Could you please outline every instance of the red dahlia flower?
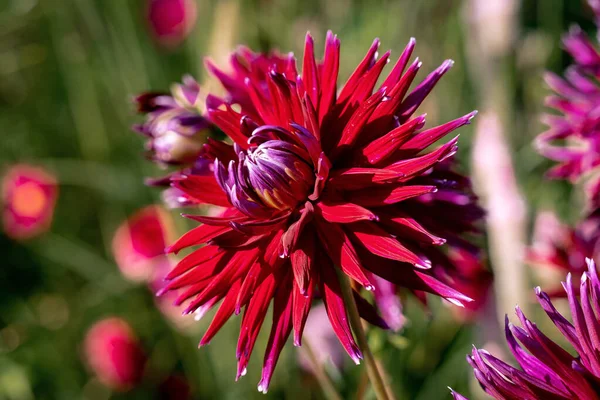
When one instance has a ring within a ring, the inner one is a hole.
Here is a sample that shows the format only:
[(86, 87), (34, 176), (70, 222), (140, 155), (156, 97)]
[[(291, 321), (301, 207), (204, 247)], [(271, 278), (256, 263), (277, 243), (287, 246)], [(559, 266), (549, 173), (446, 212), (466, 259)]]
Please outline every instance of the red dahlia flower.
[[(596, 170), (600, 162), (600, 112), (598, 106), (600, 99), (600, 90), (598, 83), (600, 76), (600, 54), (597, 47), (579, 27), (575, 26), (563, 40), (564, 47), (576, 63), (567, 69), (564, 79), (552, 73), (547, 73), (545, 80), (556, 94), (547, 97), (546, 102), (548, 106), (558, 111), (561, 115), (546, 115), (543, 120), (550, 128), (538, 136), (536, 144), (541, 154), (560, 163), (548, 172), (549, 177), (567, 179), (574, 182), (583, 176), (595, 175), (588, 183), (588, 198), (593, 208), (597, 208), (600, 203), (600, 182)], [(594, 0), (587, 0), (594, 9), (598, 11), (598, 2)]]
[(56, 179), (49, 173), (43, 169), (26, 165), (15, 165), (8, 170), (2, 181), (3, 225), (5, 233), (10, 237), (20, 240), (33, 237), (48, 230), (52, 222), (58, 191)]
[[(515, 368), (505, 363), (484, 350), (474, 348), (471, 355), (466, 358), (474, 369), (475, 376), (485, 391), (494, 398), (515, 400), (558, 399), (578, 400), (600, 398), (600, 390), (598, 384), (600, 380), (600, 341), (597, 312), (600, 307), (600, 281), (593, 261), (588, 260), (588, 269), (581, 277), (579, 287), (572, 282), (571, 274), (567, 274), (567, 281), (563, 285), (570, 307), (573, 323), (569, 322), (553, 305), (549, 296), (538, 287), (535, 292), (541, 306), (557, 328), (574, 349), (576, 355), (571, 354), (542, 333), (533, 322), (526, 318), (517, 306), (516, 310), (521, 326), (516, 326), (509, 322), (507, 316), (505, 331), (508, 345), (521, 369)], [(463, 396), (453, 392), (455, 399), (464, 400)]]
[(294, 343), (300, 346), (303, 329), (316, 291), (322, 296), (333, 329), (349, 355), (357, 364), (362, 356), (351, 332), (337, 272), (353, 282), (355, 299), (362, 318), (379, 326), (388, 326), (360, 292), (360, 287), (378, 292), (377, 276), (400, 287), (435, 294), (459, 305), (472, 300), (450, 286), (442, 252), (435, 248), (446, 242), (438, 235), (447, 233), (460, 244), (464, 239), (453, 233), (468, 229), (481, 211), (452, 206), (470, 201), (469, 194), (460, 194), (469, 181), (440, 163), (456, 154), (457, 136), (438, 148), (428, 151), (431, 145), (472, 119), (474, 112), (435, 128), (423, 129), (426, 116), (413, 114), (453, 62), (449, 59), (409, 92), (410, 86), (422, 64), (417, 60), (408, 65), (416, 41), (411, 40), (380, 87), (374, 88), (391, 53), (377, 57), (378, 39), (338, 93), (337, 87), (340, 41), (328, 32), (323, 61), (315, 61), (312, 36), (307, 35), (301, 75), (297, 71), (293, 55), (260, 55), (243, 48), (231, 55), (232, 73), (228, 74), (208, 65), (227, 90), (226, 98), (207, 97), (208, 116), (234, 143), (211, 141), (206, 144), (199, 159), (213, 162), (211, 174), (201, 169), (171, 177), (172, 186), (185, 195), (188, 204), (209, 204), (226, 207), (221, 217), (186, 216), (203, 224), (184, 235), (167, 250), (174, 252), (196, 245), (207, 244), (184, 258), (167, 277), (170, 281), (163, 291), (184, 289), (177, 302), (187, 302), (186, 313), (222, 302), (200, 345), (207, 344), (232, 314), (244, 311), (236, 354), (238, 361), (238, 378), (243, 375), (269, 305), (273, 301), (273, 318), (259, 391), (266, 392), (278, 357), (288, 336), (294, 330)]

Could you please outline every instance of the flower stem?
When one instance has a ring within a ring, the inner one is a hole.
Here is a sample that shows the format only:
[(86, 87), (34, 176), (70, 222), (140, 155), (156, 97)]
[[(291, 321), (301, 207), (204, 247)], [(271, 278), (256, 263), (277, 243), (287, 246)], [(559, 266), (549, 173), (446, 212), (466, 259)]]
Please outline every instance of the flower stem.
[(309, 341), (305, 340), (301, 348), (304, 350), (310, 362), (312, 369), (312, 371), (319, 384), (324, 395), (327, 400), (342, 400), (340, 396), (337, 392), (335, 387), (331, 379), (317, 358)]
[(349, 280), (344, 274), (338, 273), (343, 298), (348, 310), (349, 318), (352, 329), (355, 335), (360, 349), (363, 355), (367, 371), (368, 376), (375, 393), (378, 400), (389, 400), (388, 392), (377, 363), (369, 347), (366, 335), (362, 325)]

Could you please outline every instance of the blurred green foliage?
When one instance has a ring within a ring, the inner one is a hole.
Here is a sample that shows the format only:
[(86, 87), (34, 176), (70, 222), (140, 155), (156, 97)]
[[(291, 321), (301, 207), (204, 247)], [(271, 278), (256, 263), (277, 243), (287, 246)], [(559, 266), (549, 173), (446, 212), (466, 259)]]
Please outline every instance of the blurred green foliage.
[[(130, 101), (131, 96), (146, 89), (163, 90), (189, 72), (203, 80), (202, 57), (207, 55), (214, 26), (216, 0), (198, 0), (198, 22), (190, 38), (176, 50), (162, 51), (152, 40), (145, 24), (142, 0), (0, 0), (0, 169), (20, 161), (45, 166), (56, 173), (60, 182), (60, 194), (52, 231), (26, 243), (16, 243), (0, 235), (0, 254), (5, 258), (0, 269), (0, 399), (59, 399), (154, 398), (152, 383), (125, 394), (110, 393), (89, 375), (81, 356), (81, 342), (88, 327), (101, 316), (119, 315), (131, 323), (151, 357), (152, 369), (164, 375), (176, 370), (191, 380), (196, 398), (322, 398), (319, 389), (297, 367), (295, 349), (289, 344), (285, 349), (268, 396), (262, 396), (256, 391), (265, 339), (262, 335), (247, 376), (234, 385), (236, 321), (231, 321), (206, 349), (194, 350), (206, 321), (202, 321), (191, 333), (184, 334), (168, 323), (154, 307), (153, 295), (144, 287), (126, 282), (120, 275), (110, 253), (110, 241), (118, 224), (139, 207), (159, 201), (159, 192), (143, 185), (143, 178), (161, 173), (142, 158), (142, 140), (128, 130), (136, 120)], [(305, 0), (242, 0), (236, 42), (264, 50), (274, 47), (301, 55), (305, 31), (310, 30), (320, 50), (327, 29), (332, 29), (342, 40), (341, 80), (347, 77), (375, 36), (382, 39), (382, 49), (391, 48), (397, 56), (411, 35), (419, 40), (415, 52), (423, 61), (427, 72), (449, 57), (457, 62), (424, 106), (430, 125), (448, 120), (480, 107), (476, 74), (469, 62), (465, 17), (467, 2), (456, 0)], [(579, 0), (523, 0), (518, 22), (516, 44), (500, 67), (509, 97), (506, 102), (515, 167), (532, 216), (538, 208), (553, 208), (568, 220), (579, 216), (578, 201), (567, 184), (541, 180), (549, 163), (536, 154), (531, 145), (533, 137), (544, 129), (538, 121), (546, 91), (540, 75), (545, 68), (559, 72), (570, 62), (559, 46), (560, 37), (570, 23), (580, 23), (587, 31), (594, 31), (590, 13)], [(446, 306), (432, 300), (430, 315), (411, 299), (406, 306), (410, 324), (401, 337), (383, 332), (371, 331), (370, 340), (387, 367), (398, 398), (423, 400), (449, 398), (448, 385), (468, 395), (470, 371), (464, 357), (475, 339), (472, 328), (454, 322)], [(336, 384), (344, 398), (353, 398), (364, 379), (364, 369), (347, 364)], [(467, 164), (472, 130), (471, 126), (461, 130), (461, 158)]]

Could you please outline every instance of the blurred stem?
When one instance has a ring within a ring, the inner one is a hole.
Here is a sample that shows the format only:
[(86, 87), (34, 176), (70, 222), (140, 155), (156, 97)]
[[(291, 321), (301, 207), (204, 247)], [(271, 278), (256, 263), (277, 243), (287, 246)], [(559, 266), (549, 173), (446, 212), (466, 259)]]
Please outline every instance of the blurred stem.
[(377, 399), (382, 400), (389, 400), (388, 392), (379, 369), (383, 369), (381, 364), (376, 361), (369, 347), (365, 331), (363, 328), (353, 294), (349, 278), (342, 273), (338, 273), (344, 303), (347, 305), (350, 323), (359, 345), (361, 351), (363, 355), (369, 379), (376, 395)]
[(320, 386), (326, 399), (331, 400), (342, 400), (342, 399), (337, 392), (335, 387), (331, 379), (317, 358), (315, 353), (312, 348), (310, 342), (306, 339), (302, 347), (309, 359), (312, 369), (312, 371)]

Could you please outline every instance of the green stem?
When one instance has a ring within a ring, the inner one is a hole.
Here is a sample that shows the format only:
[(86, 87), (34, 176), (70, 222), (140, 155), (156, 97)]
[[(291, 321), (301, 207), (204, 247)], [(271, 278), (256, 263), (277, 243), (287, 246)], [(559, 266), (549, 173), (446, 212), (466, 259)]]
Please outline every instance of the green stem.
[(342, 291), (343, 298), (348, 310), (349, 318), (352, 329), (355, 335), (360, 349), (363, 355), (369, 379), (376, 395), (377, 399), (382, 400), (389, 400), (387, 389), (380, 372), (376, 361), (369, 347), (366, 335), (362, 325), (361, 321), (352, 291), (349, 279), (344, 274), (340, 273), (338, 275)]
[(330, 377), (327, 373), (323, 367), (321, 363), (317, 358), (308, 340), (305, 340), (301, 348), (303, 349), (308, 358), (312, 368), (312, 371), (316, 379), (322, 390), (324, 395), (327, 400), (343, 400), (337, 392), (335, 387)]

